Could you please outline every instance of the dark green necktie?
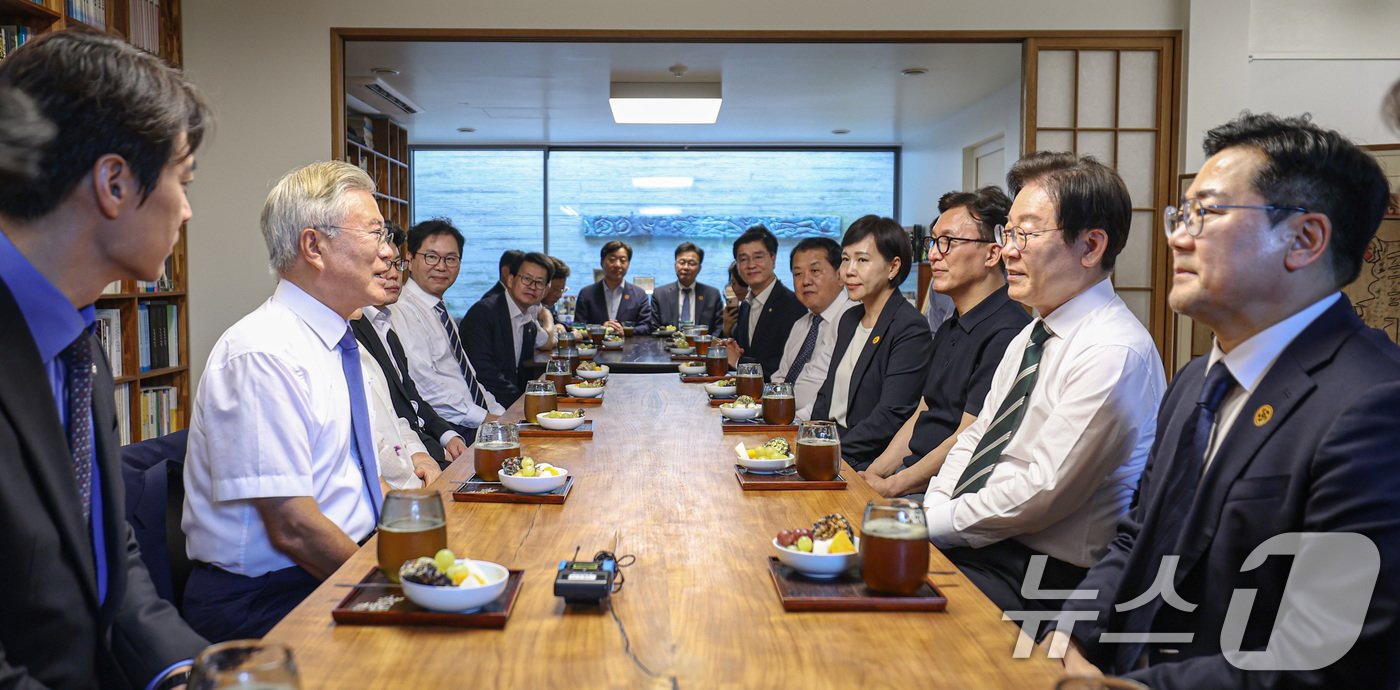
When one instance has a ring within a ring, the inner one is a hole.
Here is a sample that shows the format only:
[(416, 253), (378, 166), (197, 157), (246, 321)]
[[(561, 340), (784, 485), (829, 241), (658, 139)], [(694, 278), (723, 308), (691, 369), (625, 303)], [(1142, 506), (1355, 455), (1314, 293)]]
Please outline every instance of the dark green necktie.
[(1028, 398), (1035, 385), (1044, 342), (1051, 336), (1042, 319), (1038, 320), (1033, 329), (1021, 361), (1017, 376), (991, 424), (982, 437), (968, 465), (963, 472), (953, 493), (953, 497), (978, 491), (985, 486), (1002, 453), (1016, 432), (1023, 417)]

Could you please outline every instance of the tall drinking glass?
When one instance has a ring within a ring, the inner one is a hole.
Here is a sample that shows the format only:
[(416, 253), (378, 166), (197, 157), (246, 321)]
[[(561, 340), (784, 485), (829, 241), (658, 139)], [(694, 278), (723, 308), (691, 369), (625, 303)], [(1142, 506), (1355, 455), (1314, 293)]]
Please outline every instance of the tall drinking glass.
[(716, 344), (711, 346), (705, 357), (707, 369), (706, 373), (710, 376), (724, 376), (728, 369), (728, 359), (726, 346), (722, 344)]
[(485, 422), (478, 428), (474, 450), (474, 471), (481, 480), (491, 482), (499, 481), (499, 471), (504, 458), (520, 455), (520, 444), (518, 428), (514, 423), (494, 422)]
[(630, 337), (634, 335), (635, 331), (635, 322), (631, 321), (622, 321), (621, 324), (623, 327), (623, 337)]
[(529, 381), (526, 385), (523, 400), (525, 421), (529, 423), (538, 423), (537, 414), (557, 410), (557, 395), (555, 384), (551, 381)]
[(766, 424), (784, 425), (791, 424), (795, 417), (795, 398), (792, 384), (784, 382), (774, 382), (765, 386), (762, 398), (762, 415)]
[(588, 325), (588, 332), (595, 348), (601, 348), (605, 334), (605, 328), (601, 325)]
[(764, 391), (763, 374), (761, 364), (755, 362), (738, 364), (736, 377), (737, 385), (736, 394), (740, 396), (748, 396), (755, 400), (761, 399)]
[(798, 429), (795, 462), (798, 475), (804, 479), (816, 481), (827, 481), (835, 479), (838, 474), (841, 458), (839, 437), (835, 421), (803, 421)]
[(707, 355), (710, 346), (712, 342), (712, 336), (701, 333), (695, 336), (693, 340), (693, 345), (696, 349), (696, 353), (701, 356)]
[(692, 327), (684, 330), (684, 336), (689, 347), (696, 347), (696, 338), (699, 334), (699, 332), (696, 328)]
[(547, 363), (545, 373), (545, 378), (554, 385), (556, 395), (563, 396), (566, 392), (565, 386), (570, 383), (573, 375), (571, 364), (567, 354), (561, 353)]
[(399, 582), (398, 572), (404, 562), (424, 556), (431, 557), (447, 546), (444, 506), (437, 490), (416, 489), (412, 490), (394, 490), (385, 495), (380, 520), (378, 539), (378, 558), (379, 568), (391, 582)]
[(869, 589), (877, 593), (908, 596), (915, 594), (924, 583), (928, 569), (930, 547), (925, 515), (919, 503), (902, 498), (886, 499), (873, 499), (867, 504), (862, 524), (860, 549), (862, 578)]
[(196, 656), (188, 686), (189, 690), (223, 690), (227, 689), (266, 690), (299, 690), (301, 686), (296, 665), (289, 647), (275, 643), (265, 643), (259, 640), (233, 640), (208, 646)]

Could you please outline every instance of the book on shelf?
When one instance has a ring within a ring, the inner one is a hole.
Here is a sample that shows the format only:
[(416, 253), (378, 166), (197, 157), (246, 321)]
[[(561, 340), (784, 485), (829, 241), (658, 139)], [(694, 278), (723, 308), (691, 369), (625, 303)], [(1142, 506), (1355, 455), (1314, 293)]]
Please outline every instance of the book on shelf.
[(131, 0), (130, 7), (130, 42), (137, 47), (153, 53), (159, 53), (160, 14), (160, 4), (158, 0)]
[(96, 309), (96, 333), (104, 348), (114, 377), (123, 376), (122, 343), (121, 314), (119, 309)]
[(32, 37), (32, 33), (28, 26), (7, 24), (0, 26), (0, 59), (4, 59), (8, 55), (12, 53)]
[(161, 277), (154, 281), (136, 281), (136, 288), (137, 292), (149, 293), (175, 291), (176, 285), (173, 273), (174, 265), (174, 259), (173, 255), (166, 257), (164, 271)]
[(65, 9), (67, 16), (85, 24), (99, 28), (106, 28), (106, 0), (66, 0)]
[(123, 285), (122, 281), (118, 280), (109, 284), (103, 289), (102, 294), (106, 295), (113, 294), (121, 294)]
[(178, 391), (172, 386), (155, 386), (157, 387), (142, 388), (140, 392), (140, 406), (141, 438), (148, 439), (163, 436), (177, 430), (179, 426), (178, 415)]
[(118, 423), (119, 439), (120, 445), (128, 445), (131, 441), (131, 426), (129, 384), (124, 383), (115, 386), (115, 407)]
[(156, 370), (179, 365), (178, 337), (179, 329), (179, 310), (177, 304), (163, 301), (152, 301), (138, 305), (139, 366), (141, 371)]

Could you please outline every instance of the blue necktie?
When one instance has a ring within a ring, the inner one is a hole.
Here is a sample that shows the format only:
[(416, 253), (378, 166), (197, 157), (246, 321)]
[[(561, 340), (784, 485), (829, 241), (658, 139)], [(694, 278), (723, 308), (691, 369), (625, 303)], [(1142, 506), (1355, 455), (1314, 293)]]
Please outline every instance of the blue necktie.
[(446, 331), (451, 351), (464, 377), (470, 391), (473, 403), (483, 409), (487, 408), (486, 400), (480, 390), (476, 379), (468, 363), (466, 355), (456, 328), (446, 309), (443, 301), (439, 300), (435, 306), (435, 311), (442, 325)]
[(808, 333), (784, 379), (787, 383), (795, 383), (803, 369), (813, 356), (818, 338), (819, 327), (822, 322), (821, 314), (812, 313), (811, 323)]
[(682, 302), (680, 318), (680, 322), (691, 322), (691, 302), (690, 297), (694, 288), (686, 287), (681, 288)]
[(66, 367), (68, 438), (84, 523), (89, 523), (91, 518), (92, 496), (93, 428), (92, 412), (94, 368), (88, 332), (84, 331), (76, 340), (61, 352), (61, 357)]
[(376, 523), (378, 523), (382, 498), (376, 457), (373, 450), (372, 435), (357, 342), (351, 329), (347, 327), (346, 333), (339, 342), (343, 369), (349, 393), (352, 427), (352, 452), (358, 463), (370, 500)]

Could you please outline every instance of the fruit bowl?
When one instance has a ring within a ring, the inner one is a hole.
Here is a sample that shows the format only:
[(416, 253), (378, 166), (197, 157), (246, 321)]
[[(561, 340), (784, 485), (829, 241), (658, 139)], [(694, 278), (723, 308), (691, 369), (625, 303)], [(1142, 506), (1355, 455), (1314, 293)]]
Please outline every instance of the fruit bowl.
[(729, 408), (730, 402), (720, 406), (719, 409), (722, 415), (729, 419), (741, 421), (751, 420), (757, 417), (760, 413), (762, 409), (761, 405), (755, 404), (751, 406), (741, 407), (735, 406)]
[(695, 347), (673, 347), (675, 346), (667, 348), (671, 354), (684, 356), (693, 354), (695, 351)]
[(736, 456), (736, 462), (741, 466), (751, 471), (772, 473), (785, 469), (793, 465), (795, 461), (794, 455), (788, 454), (785, 458), (773, 459), (766, 459), (750, 458), (745, 454)]
[(725, 386), (721, 386), (716, 382), (704, 384), (704, 388), (711, 397), (732, 397), (736, 395), (737, 391), (737, 386), (733, 385)]
[(516, 493), (531, 494), (541, 494), (553, 491), (564, 485), (568, 478), (568, 471), (564, 468), (555, 468), (563, 471), (558, 476), (530, 477), (523, 477), (502, 472), (499, 476), (501, 483), (508, 489)]
[(601, 364), (599, 369), (590, 370), (580, 368), (575, 370), (575, 374), (580, 378), (586, 380), (596, 380), (604, 378), (609, 375), (609, 367)]
[(780, 546), (776, 538), (771, 539), (772, 547), (777, 551), (780, 562), (808, 577), (820, 579), (833, 578), (858, 564), (860, 540), (858, 536), (854, 541), (856, 552), (836, 554), (822, 554), (796, 551)]
[(581, 357), (592, 357), (596, 355), (599, 350), (595, 347), (578, 347), (578, 355)]
[(582, 386), (570, 383), (565, 385), (567, 396), (579, 398), (592, 398), (601, 396), (606, 388), (591, 386)]
[(560, 431), (576, 429), (586, 421), (586, 417), (577, 416), (561, 417), (548, 417), (544, 413), (536, 416), (536, 422), (544, 429)]
[(470, 579), (457, 586), (439, 586), (420, 584), (405, 580), (401, 582), (402, 590), (409, 600), (423, 608), (443, 612), (471, 612), (497, 599), (505, 589), (509, 574), (508, 568), (495, 563), (465, 559), (456, 559), (457, 564), (470, 564), (486, 576), (487, 584), (469, 584)]
[(603, 349), (622, 349), (624, 343), (624, 339), (620, 337), (612, 337), (608, 338), (605, 338), (602, 344)]
[(682, 362), (678, 367), (680, 374), (688, 376), (695, 376), (702, 375), (706, 372), (707, 368), (703, 363), (698, 364), (691, 362)]

